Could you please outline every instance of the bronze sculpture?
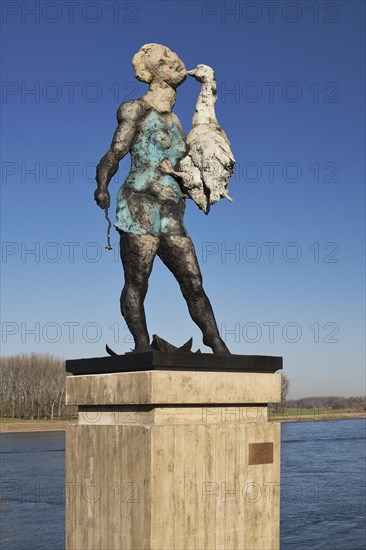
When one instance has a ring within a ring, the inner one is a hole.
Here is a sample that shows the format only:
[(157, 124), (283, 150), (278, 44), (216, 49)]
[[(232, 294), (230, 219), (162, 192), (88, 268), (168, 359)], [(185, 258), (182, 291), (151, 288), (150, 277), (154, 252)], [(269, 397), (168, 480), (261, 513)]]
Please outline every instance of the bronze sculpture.
[[(214, 353), (231, 353), (220, 336), (210, 302), (202, 287), (202, 277), (193, 244), (183, 224), (185, 200), (195, 186), (194, 177), (181, 170), (180, 160), (187, 158), (186, 138), (178, 118), (172, 111), (176, 98), (176, 88), (183, 83), (188, 74), (183, 63), (176, 54), (163, 45), (147, 44), (132, 58), (136, 78), (149, 84), (149, 90), (143, 97), (122, 103), (117, 112), (118, 125), (110, 148), (97, 165), (95, 200), (103, 210), (110, 206), (109, 182), (118, 169), (119, 162), (127, 153), (131, 153), (131, 169), (117, 196), (117, 219), (115, 225), (120, 234), (120, 254), (124, 271), (125, 283), (121, 296), (121, 311), (135, 342), (135, 353), (151, 350), (144, 309), (144, 303), (154, 259), (157, 254), (178, 281), (192, 318), (202, 331), (204, 344), (210, 347)], [(224, 161), (226, 178), (230, 177), (235, 160), (226, 156)], [(221, 188), (221, 196), (227, 196), (225, 185)], [(217, 123), (217, 133), (221, 130)], [(217, 202), (219, 196), (212, 201)]]

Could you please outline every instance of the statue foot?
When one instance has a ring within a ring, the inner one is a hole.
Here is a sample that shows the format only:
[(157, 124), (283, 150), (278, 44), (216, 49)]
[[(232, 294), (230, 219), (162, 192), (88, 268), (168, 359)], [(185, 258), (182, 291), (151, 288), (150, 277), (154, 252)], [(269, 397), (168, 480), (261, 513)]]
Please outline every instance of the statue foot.
[(223, 347), (222, 346), (218, 347), (212, 348), (214, 354), (224, 354), (226, 355), (231, 354), (230, 350), (225, 346)]
[(223, 340), (219, 337), (215, 337), (213, 338), (203, 338), (203, 343), (211, 348), (214, 354), (231, 354), (231, 353)]

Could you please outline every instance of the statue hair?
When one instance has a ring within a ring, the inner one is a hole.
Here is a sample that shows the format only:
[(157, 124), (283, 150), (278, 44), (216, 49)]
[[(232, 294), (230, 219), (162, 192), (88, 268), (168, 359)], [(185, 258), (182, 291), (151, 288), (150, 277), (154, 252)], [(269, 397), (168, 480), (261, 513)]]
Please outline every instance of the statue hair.
[(150, 83), (153, 79), (153, 75), (146, 65), (147, 55), (150, 51), (152, 47), (159, 45), (154, 43), (150, 43), (142, 46), (138, 52), (133, 56), (132, 63), (134, 68), (135, 76), (138, 80), (146, 83)]

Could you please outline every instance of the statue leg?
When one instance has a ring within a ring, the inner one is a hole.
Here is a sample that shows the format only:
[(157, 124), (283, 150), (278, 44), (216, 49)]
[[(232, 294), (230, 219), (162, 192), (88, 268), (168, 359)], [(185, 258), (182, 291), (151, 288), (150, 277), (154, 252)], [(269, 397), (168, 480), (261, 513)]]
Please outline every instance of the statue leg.
[(148, 235), (138, 235), (120, 232), (120, 252), (124, 273), (125, 283), (121, 295), (120, 303), (121, 305), (121, 312), (134, 339), (135, 345), (135, 351), (140, 352), (151, 349), (147, 327), (144, 306), (143, 306), (148, 287), (148, 280), (151, 273), (153, 262), (156, 255), (159, 242), (159, 238)]
[(202, 286), (202, 277), (192, 241), (188, 236), (171, 235), (169, 236), (162, 236), (158, 250), (158, 255), (173, 274), (179, 283), (182, 293), (187, 303), (190, 315), (193, 320), (199, 327), (203, 334), (203, 343), (212, 348), (214, 353), (230, 353), (225, 343), (220, 337), (213, 311), (209, 300)]

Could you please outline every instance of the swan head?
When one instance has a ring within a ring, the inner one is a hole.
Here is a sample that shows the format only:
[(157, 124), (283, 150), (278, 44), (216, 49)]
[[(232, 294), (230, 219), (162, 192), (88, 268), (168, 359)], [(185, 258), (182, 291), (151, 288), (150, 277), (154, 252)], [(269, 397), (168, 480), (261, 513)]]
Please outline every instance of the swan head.
[(187, 74), (194, 77), (197, 80), (202, 83), (204, 82), (206, 83), (215, 82), (215, 74), (212, 68), (206, 65), (200, 64), (195, 68), (195, 69), (187, 71)]

